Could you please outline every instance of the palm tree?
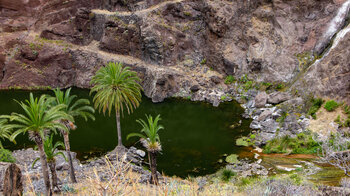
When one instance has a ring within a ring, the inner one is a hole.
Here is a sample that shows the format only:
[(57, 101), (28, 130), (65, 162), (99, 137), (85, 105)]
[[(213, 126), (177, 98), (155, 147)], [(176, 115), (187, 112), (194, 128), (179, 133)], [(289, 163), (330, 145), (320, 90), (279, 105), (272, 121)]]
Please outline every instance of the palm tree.
[[(7, 122), (9, 121), (6, 119), (0, 119), (0, 137), (2, 140), (9, 139), (10, 139), (12, 131), (11, 133), (11, 131), (8, 127)], [(3, 149), (3, 146), (1, 140), (0, 143), (0, 148)]]
[[(66, 157), (65, 156), (62, 152), (56, 152), (56, 150), (60, 147), (64, 148), (64, 144), (63, 143), (59, 141), (57, 142), (53, 145), (53, 135), (49, 136), (51, 137), (46, 137), (46, 139), (44, 141), (44, 151), (46, 155), (46, 157), (51, 173), (52, 191), (56, 186), (57, 190), (60, 190), (58, 186), (58, 179), (56, 171), (56, 161), (55, 157), (59, 155), (60, 155), (67, 161)], [(41, 158), (38, 158), (33, 162), (32, 167), (34, 167), (35, 163)]]
[[(68, 114), (74, 118), (75, 117), (82, 117), (87, 121), (90, 117), (90, 119), (95, 120), (95, 118), (92, 114), (96, 111), (90, 106), (90, 101), (86, 99), (80, 99), (74, 100), (78, 97), (75, 95), (70, 95), (71, 89), (70, 87), (66, 92), (64, 92), (57, 88), (54, 92), (55, 96), (53, 99), (53, 101), (52, 105), (56, 105), (63, 104), (67, 106), (62, 110), (64, 111)], [(64, 142), (67, 156), (69, 161), (70, 171), (70, 178), (73, 184), (77, 182), (75, 175), (74, 167), (71, 154), (70, 148), (69, 135), (69, 131), (72, 130), (76, 129), (76, 125), (67, 119), (62, 119), (60, 122), (66, 126), (68, 131), (61, 129), (60, 130), (61, 133), (64, 139)]]
[(157, 170), (157, 166), (156, 159), (158, 153), (162, 150), (161, 145), (160, 139), (158, 133), (159, 129), (160, 130), (165, 128), (161, 125), (158, 125), (158, 121), (162, 120), (158, 114), (155, 119), (150, 115), (148, 116), (146, 115), (147, 120), (147, 124), (144, 120), (140, 119), (136, 121), (142, 126), (141, 133), (144, 133), (144, 135), (139, 133), (132, 133), (127, 136), (127, 140), (128, 139), (135, 136), (140, 137), (140, 140), (143, 145), (147, 150), (150, 158), (150, 164), (152, 176), (151, 177), (151, 183), (156, 184), (158, 184)]
[(58, 105), (50, 108), (50, 101), (45, 94), (38, 98), (34, 98), (32, 93), (30, 93), (30, 98), (24, 102), (19, 102), (17, 101), (24, 111), (25, 114), (12, 113), (11, 115), (4, 115), (0, 117), (9, 119), (12, 124), (8, 124), (7, 128), (15, 130), (10, 139), (13, 140), (21, 133), (29, 133), (29, 138), (35, 142), (38, 147), (40, 155), (40, 158), (45, 185), (45, 195), (52, 195), (52, 190), (51, 190), (46, 156), (44, 150), (43, 144), (43, 140), (47, 134), (51, 131), (56, 131), (56, 129), (62, 129), (66, 130), (67, 128), (58, 121), (64, 119), (68, 119), (73, 121), (73, 118), (61, 110), (67, 106), (63, 105)]
[(94, 103), (94, 107), (99, 109), (99, 112), (103, 111), (104, 115), (107, 109), (109, 116), (114, 107), (116, 114), (116, 118), (118, 138), (118, 147), (123, 146), (122, 141), (120, 123), (120, 115), (126, 107), (129, 115), (133, 110), (133, 109), (138, 107), (140, 103), (141, 99), (141, 92), (142, 88), (139, 83), (140, 79), (135, 71), (131, 71), (129, 67), (123, 67), (122, 63), (117, 63), (109, 62), (106, 67), (102, 67), (97, 71), (95, 76), (92, 78), (91, 83), (93, 86), (90, 93), (96, 92), (96, 93), (93, 99)]

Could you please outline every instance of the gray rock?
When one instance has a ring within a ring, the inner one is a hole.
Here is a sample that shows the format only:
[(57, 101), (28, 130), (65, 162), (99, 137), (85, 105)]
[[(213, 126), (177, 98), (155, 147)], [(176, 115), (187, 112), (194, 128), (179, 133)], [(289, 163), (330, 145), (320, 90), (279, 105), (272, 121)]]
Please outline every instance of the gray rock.
[(257, 120), (253, 120), (250, 125), (250, 128), (253, 129), (260, 129), (261, 127), (258, 121)]
[(259, 121), (263, 121), (272, 115), (273, 112), (270, 110), (265, 110), (265, 111), (261, 113), (257, 119)]
[(69, 168), (69, 164), (67, 163), (62, 163), (56, 166), (56, 170), (60, 171), (64, 170), (68, 170)]
[(266, 132), (273, 133), (275, 133), (278, 127), (279, 127), (279, 123), (275, 121), (272, 119), (268, 119), (266, 120), (262, 122), (261, 121), (262, 130)]
[(263, 92), (259, 92), (255, 98), (255, 107), (259, 108), (264, 107), (267, 102), (268, 96), (264, 90)]
[(200, 88), (198, 85), (194, 85), (190, 88), (191, 92), (197, 92)]
[(221, 80), (218, 76), (211, 76), (210, 79), (213, 83), (218, 84), (222, 81)]
[(278, 104), (288, 100), (291, 98), (290, 94), (286, 92), (275, 92), (270, 94), (269, 94), (267, 102), (273, 104)]
[(144, 153), (146, 152), (142, 150), (138, 150), (137, 149), (136, 154), (142, 157), (144, 157), (146, 153)]

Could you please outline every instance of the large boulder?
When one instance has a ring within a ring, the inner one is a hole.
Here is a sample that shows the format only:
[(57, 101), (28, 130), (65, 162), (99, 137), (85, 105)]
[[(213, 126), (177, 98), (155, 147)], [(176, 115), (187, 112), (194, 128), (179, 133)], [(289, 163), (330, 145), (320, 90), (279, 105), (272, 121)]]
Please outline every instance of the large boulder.
[(270, 94), (269, 95), (267, 101), (268, 103), (273, 104), (278, 104), (288, 100), (292, 98), (291, 97), (289, 93), (285, 92), (275, 92)]
[(263, 92), (259, 92), (255, 98), (255, 107), (260, 108), (264, 107), (267, 102), (268, 96), (264, 90)]
[(14, 163), (10, 165), (6, 170), (3, 183), (3, 195), (8, 196), (21, 196), (23, 192), (22, 174), (20, 168)]

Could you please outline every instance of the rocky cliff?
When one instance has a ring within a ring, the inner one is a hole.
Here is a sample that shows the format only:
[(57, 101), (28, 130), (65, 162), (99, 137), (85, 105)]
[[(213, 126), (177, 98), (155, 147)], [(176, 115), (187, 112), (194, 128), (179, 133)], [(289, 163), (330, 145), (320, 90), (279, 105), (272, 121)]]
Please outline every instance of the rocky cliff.
[(223, 81), (228, 74), (238, 78), (245, 74), (259, 82), (285, 83), (290, 91), (298, 90), (299, 94), (305, 92), (346, 101), (350, 104), (350, 43), (350, 36), (348, 23), (350, 4), (349, 0), (206, 0), (68, 0), (54, 0), (50, 1), (36, 0), (1, 0), (0, 5), (0, 72), (0, 88), (27, 88), (51, 86), (67, 87), (72, 86), (88, 88), (90, 78), (99, 67), (109, 61), (119, 61), (131, 67), (141, 75), (146, 96), (157, 102), (174, 95), (186, 95), (209, 94), (221, 89), (227, 89)]

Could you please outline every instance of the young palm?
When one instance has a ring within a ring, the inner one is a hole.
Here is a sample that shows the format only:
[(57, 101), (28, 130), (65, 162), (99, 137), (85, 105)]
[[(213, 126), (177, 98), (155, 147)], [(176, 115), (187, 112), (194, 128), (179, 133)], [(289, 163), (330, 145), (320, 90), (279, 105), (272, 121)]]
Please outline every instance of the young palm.
[[(11, 131), (8, 127), (7, 122), (9, 121), (6, 119), (0, 119), (0, 137), (2, 140), (9, 139), (10, 139), (12, 131), (11, 133)], [(0, 148), (3, 149), (3, 146), (1, 140), (0, 141)]]
[(136, 72), (130, 70), (129, 67), (123, 67), (121, 63), (117, 63), (109, 62), (106, 67), (102, 67), (97, 71), (95, 76), (91, 79), (91, 84), (94, 85), (91, 89), (90, 94), (95, 92), (96, 93), (93, 99), (94, 103), (94, 107), (99, 109), (99, 113), (102, 110), (104, 114), (108, 109), (109, 116), (114, 107), (116, 114), (116, 118), (118, 138), (118, 147), (122, 146), (122, 141), (120, 123), (120, 114), (126, 109), (129, 113), (139, 106), (141, 99), (141, 92), (142, 88), (139, 83), (140, 80)]
[[(70, 88), (65, 92), (57, 88), (54, 92), (55, 96), (53, 99), (53, 105), (56, 105), (63, 104), (67, 106), (62, 110), (64, 111), (68, 114), (74, 118), (75, 117), (81, 117), (85, 119), (87, 121), (90, 117), (90, 119), (95, 120), (95, 118), (93, 114), (95, 112), (93, 108), (93, 107), (90, 106), (90, 101), (86, 99), (77, 99), (76, 101), (77, 96), (76, 95), (72, 95), (70, 94), (71, 90), (71, 88)], [(76, 127), (76, 125), (67, 119), (62, 119), (60, 122), (66, 126), (68, 131), (61, 129), (60, 130), (61, 133), (64, 139), (64, 142), (67, 156), (69, 161), (70, 171), (70, 178), (72, 182), (73, 183), (77, 183), (76, 179), (75, 174), (72, 158), (70, 150), (69, 133), (70, 130), (74, 130)]]
[[(54, 144), (53, 143), (53, 135), (49, 136), (51, 137), (46, 137), (46, 139), (44, 141), (44, 151), (46, 155), (46, 157), (51, 173), (52, 190), (54, 190), (55, 186), (58, 191), (60, 190), (58, 186), (58, 179), (56, 171), (56, 161), (55, 156), (56, 158), (59, 154), (60, 155), (67, 161), (66, 157), (65, 156), (62, 152), (56, 152), (60, 146), (61, 147), (64, 148), (64, 144), (63, 143), (59, 141)], [(33, 162), (32, 167), (34, 167), (35, 163), (41, 158), (38, 158)]]
[(68, 119), (73, 121), (73, 118), (61, 110), (67, 106), (63, 105), (59, 105), (52, 107), (50, 105), (50, 101), (45, 94), (38, 98), (34, 98), (32, 93), (30, 93), (30, 98), (24, 102), (19, 102), (17, 101), (24, 111), (24, 114), (13, 113), (10, 115), (4, 115), (0, 118), (6, 118), (10, 120), (11, 124), (6, 125), (8, 126), (6, 127), (15, 131), (11, 136), (11, 140), (14, 140), (19, 134), (24, 133), (29, 133), (29, 138), (35, 142), (39, 150), (43, 176), (44, 178), (46, 195), (51, 195), (52, 191), (50, 185), (48, 169), (46, 156), (44, 150), (43, 144), (43, 140), (48, 133), (57, 129), (62, 129), (66, 130), (67, 128), (58, 121), (64, 119)]
[(143, 145), (147, 150), (149, 154), (150, 160), (150, 164), (152, 176), (151, 177), (151, 182), (154, 184), (158, 184), (157, 170), (157, 166), (156, 159), (157, 155), (161, 150), (161, 144), (158, 132), (160, 130), (165, 128), (161, 125), (158, 125), (158, 121), (162, 120), (158, 114), (155, 119), (150, 115), (148, 117), (146, 114), (147, 122), (141, 119), (137, 120), (137, 121), (142, 127), (142, 128), (140, 132), (145, 134), (136, 133), (132, 133), (127, 136), (127, 140), (128, 139), (135, 136), (140, 137), (140, 140)]

